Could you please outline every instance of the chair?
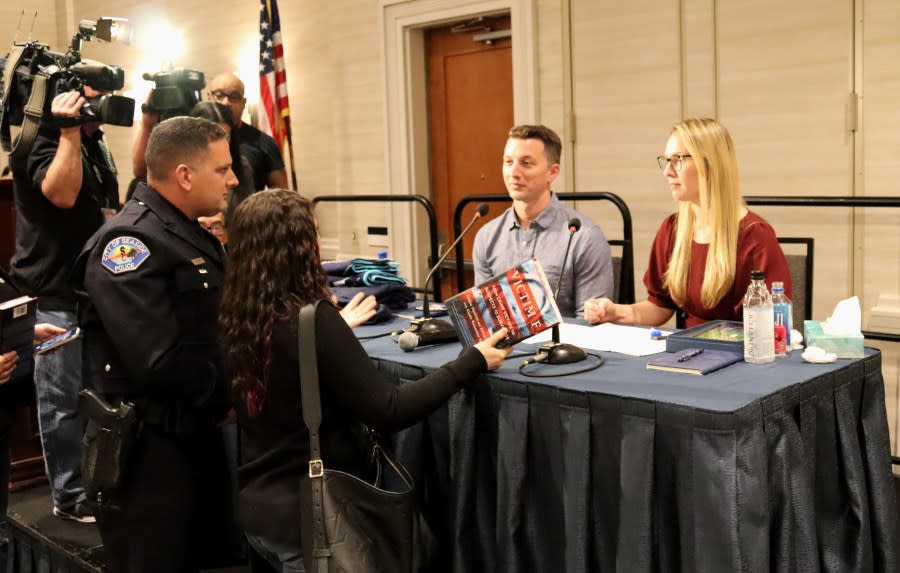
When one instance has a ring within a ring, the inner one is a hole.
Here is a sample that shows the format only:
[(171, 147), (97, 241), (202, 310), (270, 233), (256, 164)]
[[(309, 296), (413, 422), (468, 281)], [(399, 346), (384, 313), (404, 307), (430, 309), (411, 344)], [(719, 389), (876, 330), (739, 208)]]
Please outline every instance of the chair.
[[(562, 192), (557, 194), (560, 200), (592, 201), (609, 201), (618, 209), (623, 221), (623, 239), (607, 239), (611, 247), (621, 247), (621, 254), (612, 256), (614, 276), (614, 290), (613, 301), (628, 304), (635, 302), (633, 239), (631, 213), (626, 203), (618, 195), (608, 192)], [(458, 237), (462, 229), (462, 211), (469, 203), (482, 202), (510, 202), (508, 194), (497, 194), (495, 195), (474, 195), (462, 198), (457, 204), (454, 210), (454, 234)], [(456, 248), (456, 272), (458, 289), (463, 291), (466, 286), (463, 246), (461, 241)]]
[(627, 239), (609, 239), (608, 242), (611, 248), (611, 260), (613, 268), (614, 278), (614, 290), (612, 300), (617, 303), (626, 304), (631, 304), (635, 302), (634, 272), (632, 255), (630, 251), (631, 247), (631, 238)]
[[(813, 292), (813, 271), (814, 239), (803, 237), (782, 237), (777, 239), (780, 245), (801, 245), (805, 248), (803, 254), (784, 253), (788, 264), (792, 287), (792, 315), (793, 329), (803, 332), (803, 321), (812, 319)], [(679, 308), (676, 312), (676, 328), (685, 329), (685, 315)]]
[(793, 328), (803, 333), (803, 321), (812, 319), (813, 295), (813, 277), (814, 239), (806, 237), (778, 237), (779, 245), (801, 245), (804, 251), (800, 254), (785, 252), (791, 278), (793, 296), (792, 300), (793, 306)]
[[(321, 202), (395, 202), (419, 203), (425, 210), (428, 221), (429, 233), (429, 250), (430, 256), (427, 263), (429, 267), (438, 259), (438, 248), (436, 216), (433, 205), (428, 198), (418, 195), (361, 194), (360, 194), (358, 195), (322, 195), (314, 197), (312, 201), (314, 209)], [(436, 273), (432, 280), (433, 292), (433, 300), (441, 300), (441, 284), (440, 273)], [(425, 292), (427, 284), (420, 287), (410, 287), (413, 292)]]

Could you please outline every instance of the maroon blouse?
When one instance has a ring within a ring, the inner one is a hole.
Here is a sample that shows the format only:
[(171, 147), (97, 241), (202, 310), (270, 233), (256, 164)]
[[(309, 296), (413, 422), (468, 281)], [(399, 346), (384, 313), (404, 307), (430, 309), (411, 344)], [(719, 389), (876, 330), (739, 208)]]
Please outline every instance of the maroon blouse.
[[(686, 326), (691, 327), (713, 319), (742, 321), (742, 300), (750, 281), (750, 271), (757, 269), (765, 271), (766, 283), (771, 290), (772, 281), (783, 281), (787, 297), (793, 299), (792, 287), (788, 265), (771, 225), (755, 213), (749, 211), (740, 221), (737, 249), (735, 282), (732, 287), (713, 309), (703, 307), (700, 296), (709, 244), (693, 242), (686, 299), (683, 309), (686, 314)], [(651, 250), (649, 263), (644, 278), (649, 300), (658, 306), (675, 310), (680, 308), (671, 298), (663, 282), (675, 240), (676, 214), (672, 214), (664, 220), (657, 233)]]

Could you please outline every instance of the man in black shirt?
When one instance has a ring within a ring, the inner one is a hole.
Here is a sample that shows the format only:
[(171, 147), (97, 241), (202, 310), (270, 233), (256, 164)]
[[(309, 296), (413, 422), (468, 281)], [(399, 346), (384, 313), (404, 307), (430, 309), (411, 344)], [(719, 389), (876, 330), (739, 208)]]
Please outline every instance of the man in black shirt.
[(241, 154), (246, 157), (253, 169), (254, 177), (254, 190), (259, 191), (265, 188), (288, 188), (288, 183), (285, 165), (278, 147), (273, 138), (254, 127), (243, 122), (241, 118), (246, 104), (243, 82), (234, 74), (226, 73), (215, 76), (209, 83), (209, 95), (211, 99), (229, 107), (238, 126), (237, 131)]
[[(77, 327), (75, 296), (68, 280), (76, 257), (84, 243), (119, 206), (116, 168), (105, 144), (99, 122), (89, 122), (59, 129), (48, 116), (41, 127), (31, 152), (25, 159), (9, 162), (13, 173), (16, 214), (16, 249), (11, 261), (11, 276), (23, 293), (38, 297), (37, 322), (54, 324), (66, 328)], [(35, 357), (35, 381), (41, 436), (47, 473), (51, 485), (54, 516), (81, 522), (93, 522), (94, 518), (83, 503), (85, 496), (81, 475), (81, 438), (85, 422), (77, 415), (77, 394), (81, 387), (82, 342), (77, 340), (53, 353)], [(59, 94), (51, 103), (51, 115), (58, 118), (78, 117), (87, 98), (101, 94), (85, 85), (83, 95), (76, 90)]]

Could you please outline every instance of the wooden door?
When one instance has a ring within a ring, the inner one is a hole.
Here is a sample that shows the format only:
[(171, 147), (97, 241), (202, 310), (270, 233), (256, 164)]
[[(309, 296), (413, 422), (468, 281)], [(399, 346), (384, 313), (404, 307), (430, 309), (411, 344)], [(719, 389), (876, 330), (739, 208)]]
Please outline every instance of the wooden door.
[[(427, 30), (425, 36), (428, 73), (428, 89), (432, 200), (435, 207), (440, 239), (444, 249), (453, 241), (453, 213), (458, 202), (469, 195), (506, 193), (501, 174), (502, 154), (507, 132), (513, 124), (513, 99), (511, 38), (496, 39), (489, 43), (473, 40), (474, 36), (485, 32), (510, 29), (509, 15), (482, 19), (475, 25), (453, 25)], [(463, 241), (465, 257), (471, 259), (473, 240), (478, 228), (488, 219), (497, 216), (505, 206), (493, 203), (490, 214), (472, 228)], [(457, 292), (452, 255), (445, 266), (444, 298)], [(471, 220), (476, 204), (468, 206), (462, 217), (463, 227)]]

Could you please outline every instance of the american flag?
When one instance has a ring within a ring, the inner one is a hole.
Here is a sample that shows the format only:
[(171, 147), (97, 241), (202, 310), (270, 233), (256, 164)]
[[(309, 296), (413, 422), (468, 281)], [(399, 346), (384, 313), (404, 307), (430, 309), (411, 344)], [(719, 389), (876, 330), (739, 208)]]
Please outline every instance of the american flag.
[(259, 52), (260, 98), (262, 106), (259, 116), (259, 129), (272, 136), (282, 150), (290, 113), (286, 82), (286, 76), (277, 0), (260, 0), (260, 47)]

